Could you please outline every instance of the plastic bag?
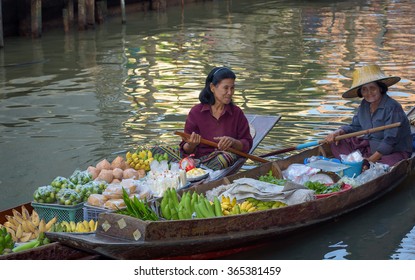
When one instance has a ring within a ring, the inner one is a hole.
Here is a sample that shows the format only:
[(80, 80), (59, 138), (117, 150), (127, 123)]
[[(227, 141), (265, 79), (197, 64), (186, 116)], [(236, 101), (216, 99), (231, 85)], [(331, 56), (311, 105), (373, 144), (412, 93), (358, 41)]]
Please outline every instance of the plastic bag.
[(360, 151), (358, 150), (355, 151), (347, 155), (341, 154), (340, 153), (340, 157), (342, 161), (343, 162), (360, 162), (364, 159)]
[(294, 182), (299, 184), (303, 184), (307, 181), (309, 181), (310, 176), (314, 175), (321, 171), (320, 169), (315, 168), (307, 166), (303, 164), (302, 164), (295, 163), (290, 165), (287, 169), (282, 172), (284, 179), (286, 179)]
[(360, 185), (361, 185), (378, 177), (384, 174), (389, 171), (390, 168), (389, 165), (384, 164), (380, 163), (376, 163), (370, 162), (370, 168), (365, 171), (358, 176), (356, 178), (356, 182)]

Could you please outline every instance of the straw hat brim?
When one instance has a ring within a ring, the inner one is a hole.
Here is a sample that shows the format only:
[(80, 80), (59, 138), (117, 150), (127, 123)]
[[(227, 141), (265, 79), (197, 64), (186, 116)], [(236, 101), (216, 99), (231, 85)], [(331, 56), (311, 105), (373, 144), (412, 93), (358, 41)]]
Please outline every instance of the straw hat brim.
[(369, 83), (378, 81), (383, 83), (388, 87), (395, 84), (401, 80), (401, 78), (396, 76), (392, 76), (390, 77), (384, 78), (366, 82), (366, 83), (361, 84), (351, 88), (342, 94), (342, 97), (345, 98), (353, 98), (358, 97), (357, 90), (362, 86)]

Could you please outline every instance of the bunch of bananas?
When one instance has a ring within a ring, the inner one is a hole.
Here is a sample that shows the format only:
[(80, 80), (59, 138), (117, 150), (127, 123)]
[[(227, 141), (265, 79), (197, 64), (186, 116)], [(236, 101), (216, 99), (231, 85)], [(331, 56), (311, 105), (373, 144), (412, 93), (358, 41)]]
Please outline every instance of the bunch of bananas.
[(232, 200), (228, 197), (222, 196), (221, 200), (221, 204), (223, 215), (231, 215), (249, 213), (257, 211), (272, 209), (286, 206), (288, 205), (280, 201), (263, 201), (250, 197), (241, 203), (237, 203), (235, 196)]
[(63, 221), (59, 223), (54, 224), (51, 229), (50, 231), (55, 232), (68, 232), (85, 233), (92, 232), (96, 231), (98, 223), (91, 219), (90, 221), (84, 220), (76, 223), (73, 221), (67, 222), (69, 221)]
[(7, 215), (5, 217), (7, 220), (3, 225), (10, 234), (14, 242), (26, 242), (30, 240), (36, 239), (40, 234), (50, 230), (53, 224), (57, 222), (57, 217), (55, 217), (46, 223), (44, 219), (40, 219), (38, 214), (34, 209), (31, 215), (24, 205), (21, 208), (21, 213), (15, 209), (12, 209), (13, 216)]
[(278, 208), (283, 207), (288, 205), (280, 201), (263, 201), (255, 199), (250, 197), (251, 198), (247, 198), (247, 201), (251, 202), (257, 209), (258, 210), (265, 210)]
[(223, 215), (230, 215), (231, 212), (233, 208), (237, 205), (237, 201), (235, 197), (231, 200), (229, 196), (222, 196), (221, 199), (221, 207)]
[(137, 170), (142, 170), (149, 171), (151, 162), (154, 160), (153, 155), (151, 151), (147, 149), (143, 149), (141, 150), (137, 149), (135, 152), (131, 153), (130, 151), (126, 153), (126, 157), (128, 165), (132, 168), (136, 169)]
[(247, 200), (246, 200), (241, 203), (237, 203), (237, 201), (235, 197), (231, 200), (229, 196), (222, 196), (221, 201), (221, 206), (223, 214), (224, 215), (235, 215), (240, 214), (249, 213), (253, 212), (258, 210), (257, 209), (252, 203)]

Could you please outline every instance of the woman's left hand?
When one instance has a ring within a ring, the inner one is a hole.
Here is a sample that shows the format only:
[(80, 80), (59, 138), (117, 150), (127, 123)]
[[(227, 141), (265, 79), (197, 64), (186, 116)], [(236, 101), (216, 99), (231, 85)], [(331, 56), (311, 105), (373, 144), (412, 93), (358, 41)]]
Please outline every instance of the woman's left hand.
[(226, 150), (234, 145), (234, 144), (236, 140), (234, 138), (226, 136), (223, 136), (219, 137), (214, 137), (214, 140), (218, 141), (218, 149), (221, 150)]

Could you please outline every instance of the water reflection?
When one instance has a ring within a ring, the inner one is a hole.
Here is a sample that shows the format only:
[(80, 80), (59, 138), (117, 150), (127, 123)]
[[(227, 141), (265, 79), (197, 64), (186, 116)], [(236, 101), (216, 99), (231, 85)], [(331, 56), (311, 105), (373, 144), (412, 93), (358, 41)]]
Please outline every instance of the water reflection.
[(333, 250), (325, 254), (323, 259), (329, 259), (342, 260), (347, 259), (347, 256), (351, 254), (348, 251), (347, 253), (347, 248), (348, 246), (342, 242), (340, 242), (329, 246), (330, 250)]
[(391, 257), (392, 259), (411, 260), (415, 260), (415, 226), (402, 240), (402, 241), (399, 247), (396, 251)]
[[(328, 132), (349, 121), (360, 100), (342, 100), (341, 93), (350, 87), (352, 69), (365, 63), (378, 63), (387, 74), (401, 76), (401, 82), (390, 88), (390, 94), (408, 110), (414, 105), (415, 62), (410, 59), (415, 49), (414, 6), (412, 1), (377, 0), (373, 1), (261, 1), (235, 0), (231, 1), (209, 1), (170, 9), (165, 13), (150, 13), (131, 15), (126, 25), (120, 25), (117, 17), (91, 30), (63, 34), (58, 30), (46, 32), (41, 39), (9, 38), (5, 41), (6, 48), (0, 51), (0, 109), (1, 121), (0, 150), (2, 159), (9, 159), (2, 166), (0, 187), (9, 191), (0, 197), (0, 209), (30, 200), (34, 189), (51, 181), (56, 176), (69, 176), (77, 168), (84, 168), (101, 160), (139, 145), (160, 142), (171, 144), (179, 141), (172, 131), (182, 129), (187, 111), (196, 103), (206, 75), (213, 66), (223, 65), (231, 67), (237, 74), (235, 102), (250, 114), (282, 114), (282, 119), (259, 146), (255, 153), (261, 154), (315, 140), (319, 140)], [(331, 239), (331, 244), (349, 245), (345, 248), (324, 246), (313, 258), (349, 258), (354, 246), (344, 238)]]

